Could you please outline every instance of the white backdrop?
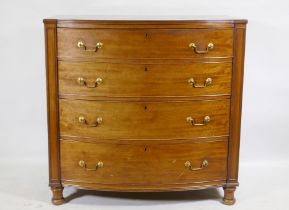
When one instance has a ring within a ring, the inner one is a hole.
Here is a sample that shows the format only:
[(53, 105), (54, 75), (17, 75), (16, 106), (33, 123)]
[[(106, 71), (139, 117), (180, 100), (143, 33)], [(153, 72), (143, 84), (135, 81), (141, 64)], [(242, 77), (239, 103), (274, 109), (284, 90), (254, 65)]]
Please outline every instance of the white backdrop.
[(143, 1), (125, 0), (107, 0), (103, 1), (89, 0), (84, 1), (70, 0), (1, 0), (0, 5), (0, 120), (0, 159), (29, 159), (46, 161), (47, 155), (46, 94), (45, 74), (43, 18), (55, 15), (81, 15), (85, 14), (92, 15), (224, 15), (248, 19), (245, 72), (241, 148), (241, 163), (249, 163), (267, 161), (289, 160), (288, 150), (289, 146), (289, 66), (288, 62), (289, 58), (288, 48), (289, 44), (289, 2), (285, 0), (203, 0), (199, 1), (187, 0), (147, 0)]

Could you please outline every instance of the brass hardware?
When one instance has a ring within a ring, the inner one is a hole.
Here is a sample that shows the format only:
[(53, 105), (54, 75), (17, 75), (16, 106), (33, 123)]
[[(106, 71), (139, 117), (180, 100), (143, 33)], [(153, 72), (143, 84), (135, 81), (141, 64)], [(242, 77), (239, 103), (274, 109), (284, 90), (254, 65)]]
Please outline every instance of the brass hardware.
[(79, 42), (78, 40), (77, 47), (82, 49), (86, 51), (92, 52), (96, 52), (97, 50), (102, 48), (103, 47), (103, 43), (99, 42), (98, 41), (93, 49), (87, 49), (87, 47), (84, 42), (80, 40)]
[(104, 81), (100, 78), (97, 78), (95, 82), (98, 86), (99, 85)]
[(80, 48), (84, 48), (85, 46), (84, 42), (82, 41), (78, 41), (77, 45), (79, 49)]
[(96, 44), (96, 48), (101, 49), (103, 47), (103, 43), (99, 42)]
[(101, 124), (103, 121), (104, 120), (100, 117), (96, 117), (98, 118), (96, 120), (97, 124)]
[(203, 120), (203, 123), (195, 123), (194, 117), (193, 119), (191, 116), (187, 117), (186, 120), (187, 122), (192, 124), (194, 126), (203, 126), (207, 124), (209, 121), (210, 123), (211, 118), (210, 120), (210, 116), (205, 116)]
[(97, 117), (96, 122), (97, 123), (89, 124), (88, 124), (84, 116), (79, 116), (78, 120), (80, 124), (83, 124), (89, 127), (96, 127), (102, 123), (103, 121), (104, 120), (100, 117)]
[(193, 168), (190, 161), (186, 161), (184, 165), (185, 165), (185, 167), (190, 169), (192, 171), (197, 171), (208, 167), (209, 164), (207, 160), (204, 160), (201, 165), (201, 167), (197, 168)]
[(91, 85), (90, 85), (85, 81), (83, 77), (79, 77), (77, 80), (78, 84), (81, 86), (86, 86), (88, 88), (94, 88), (98, 86), (103, 82), (102, 78), (97, 78), (93, 84)]
[(86, 169), (88, 171), (95, 171), (99, 168), (102, 168), (104, 165), (102, 161), (100, 161), (96, 164), (95, 168), (88, 168), (86, 162), (84, 160), (80, 160), (79, 162), (79, 166), (82, 168)]
[(196, 85), (196, 83), (194, 79), (195, 78), (190, 78), (188, 81), (189, 84), (191, 85), (195, 88), (204, 88), (211, 85), (212, 83), (212, 78), (208, 78), (204, 81), (204, 85)]
[(77, 83), (78, 81), (79, 85), (84, 86), (86, 83), (84, 79), (85, 78), (79, 77), (77, 80)]
[(211, 51), (214, 47), (214, 45), (211, 41), (210, 44), (209, 42), (206, 48), (206, 50), (199, 50), (197, 49), (197, 45), (194, 43), (190, 43), (189, 46), (190, 48), (194, 49), (195, 53), (200, 54), (205, 54), (209, 52), (210, 49)]

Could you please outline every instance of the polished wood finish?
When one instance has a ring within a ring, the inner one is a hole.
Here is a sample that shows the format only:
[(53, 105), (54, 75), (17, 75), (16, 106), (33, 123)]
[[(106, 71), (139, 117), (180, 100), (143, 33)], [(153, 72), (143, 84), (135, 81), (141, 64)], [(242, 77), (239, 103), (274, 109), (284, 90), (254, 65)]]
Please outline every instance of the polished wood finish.
[[(175, 29), (145, 29), (99, 29), (91, 30), (69, 29), (58, 29), (58, 56), (61, 58), (81, 57), (94, 59), (97, 58), (120, 58), (124, 59), (129, 58), (163, 58), (167, 59), (176, 58), (209, 57), (231, 57), (233, 53), (233, 30), (218, 30), (198, 29), (200, 30), (190, 29), (179, 30)], [(204, 50), (211, 41), (214, 45), (214, 49), (205, 54), (197, 54), (188, 45), (193, 42), (194, 42), (200, 50)], [(93, 52), (88, 52), (77, 46), (78, 41), (83, 41), (89, 49), (94, 49), (97, 42), (103, 43), (103, 47)]]
[[(61, 141), (61, 163), (62, 181), (69, 180), (67, 181), (78, 182), (81, 187), (82, 183), (91, 184), (89, 183), (106, 185), (107, 189), (114, 187), (110, 185), (121, 184), (128, 187), (131, 185), (139, 185), (140, 189), (147, 184), (160, 186), (168, 184), (188, 184), (199, 182), (207, 182), (216, 181), (223, 182), (226, 180), (227, 160), (227, 141), (217, 141), (208, 143), (205, 141), (201, 141), (193, 143), (188, 143), (168, 144), (164, 143), (154, 144), (126, 144), (104, 143), (88, 143), (72, 141)], [(201, 165), (203, 160), (207, 160), (209, 163), (208, 167), (197, 171), (192, 171), (184, 166), (186, 161), (191, 161), (193, 166), (197, 168)], [(104, 166), (94, 171), (88, 171), (78, 165), (80, 160), (84, 160), (89, 168), (94, 168), (98, 161), (102, 161)]]
[[(103, 28), (109, 28), (113, 29), (118, 28), (153, 28), (162, 29), (175, 28), (182, 29), (186, 28), (201, 29), (205, 28), (211, 29), (234, 28), (235, 24), (246, 24), (248, 20), (240, 19), (232, 19), (227, 17), (219, 16), (211, 17), (213, 16), (170, 16), (118, 16), (99, 16), (101, 15), (93, 16), (56, 16), (55, 18), (57, 21), (57, 27), (62, 28), (80, 28), (84, 29)], [(49, 22), (49, 19), (44, 20)]]
[(65, 201), (63, 197), (63, 187), (61, 186), (53, 186), (51, 187), (52, 193), (53, 195), (52, 200), (51, 200), (54, 205), (60, 205), (64, 203)]
[[(245, 43), (246, 20), (195, 19), (191, 18), (177, 19), (156, 18), (131, 20), (119, 18), (114, 19), (103, 17), (77, 19), (69, 17), (43, 20), (45, 24), (49, 150), (49, 183), (53, 192), (52, 203), (61, 204), (65, 201), (62, 194), (63, 186), (72, 186), (85, 189), (112, 191), (149, 192), (190, 190), (220, 187), (224, 188), (224, 204), (231, 205), (235, 203), (234, 193), (238, 183), (238, 171), (240, 136), (242, 93)], [(93, 49), (98, 41), (104, 46), (94, 52), (88, 52), (76, 45), (81, 39), (89, 49)], [(187, 82), (192, 77), (197, 85), (203, 85), (206, 78), (212, 78), (212, 84), (198, 89)], [(199, 51), (206, 51), (208, 43), (213, 42), (215, 47), (201, 54), (188, 46), (192, 41), (196, 44)], [(201, 124), (207, 114), (211, 120), (204, 125), (194, 126), (185, 119), (190, 116), (195, 119), (194, 123)], [(94, 127), (88, 127), (87, 124), (95, 124), (98, 117), (102, 117), (101, 123)], [(97, 78), (101, 78), (102, 83), (92, 88)], [(78, 122), (81, 115), (86, 121)], [(192, 172), (190, 167), (200, 169)], [(91, 172), (86, 168), (97, 169)], [(209, 163), (207, 167), (205, 160)]]
[(57, 38), (56, 31), (57, 33), (56, 25), (56, 21), (47, 21), (45, 25), (45, 34), (46, 60), (46, 67), (47, 89), (47, 108), (48, 130), (48, 137), (49, 159), (49, 186), (51, 187), (53, 195), (52, 202), (55, 204), (61, 204), (63, 200), (62, 197), (62, 191), (63, 187), (60, 178), (61, 177), (60, 170), (60, 156), (59, 135), (58, 114), (58, 94), (57, 61), (56, 57), (57, 53)]
[[(60, 136), (77, 136), (88, 137), (98, 139), (155, 139), (168, 139), (216, 136), (229, 136), (229, 116), (230, 100), (216, 101), (178, 102), (177, 101), (157, 102), (126, 102), (112, 101), (98, 102), (74, 100), (60, 100)], [(79, 116), (84, 116), (88, 124), (92, 124), (96, 122), (96, 117), (102, 117), (103, 121), (101, 124), (95, 127), (91, 127), (78, 123)], [(189, 116), (193, 117), (197, 123), (203, 123), (204, 116), (210, 116), (211, 120), (205, 126), (194, 126), (185, 120)]]
[[(186, 96), (209, 95), (230, 95), (231, 91), (231, 74), (232, 66), (230, 62), (226, 63), (203, 63), (181, 64), (121, 64), (82, 62), (59, 62), (58, 68), (59, 70), (59, 93), (62, 95), (74, 94), (75, 95), (101, 96), (114, 97), (134, 97), (139, 96), (144, 97), (155, 96)], [(78, 80), (81, 76), (90, 86), (94, 86), (96, 78), (100, 78), (104, 81), (94, 89), (79, 85)], [(203, 88), (195, 88), (187, 81), (192, 78), (196, 81), (196, 85), (203, 86), (207, 78), (212, 78), (212, 84)]]
[(240, 143), (241, 114), (242, 110), (242, 101), (243, 79), (244, 64), (245, 48), (245, 41), (246, 29), (244, 24), (236, 24), (235, 28), (234, 39), (234, 53), (235, 55), (233, 64), (232, 85), (231, 113), (230, 128), (229, 154), (228, 159), (228, 174), (226, 187), (235, 187), (239, 185), (238, 180), (239, 151)]
[(224, 194), (223, 203), (227, 205), (232, 205), (234, 204), (236, 200), (235, 201), (234, 193), (236, 189), (236, 187), (223, 187), (224, 191)]

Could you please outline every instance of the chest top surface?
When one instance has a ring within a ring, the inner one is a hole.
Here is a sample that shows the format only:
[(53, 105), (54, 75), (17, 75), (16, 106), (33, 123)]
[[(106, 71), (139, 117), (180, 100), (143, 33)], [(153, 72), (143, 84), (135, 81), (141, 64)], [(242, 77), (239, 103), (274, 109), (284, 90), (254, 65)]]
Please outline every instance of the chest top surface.
[(98, 15), (81, 15), (77, 16), (73, 15), (63, 15), (61, 16), (55, 16), (48, 18), (44, 19), (45, 23), (53, 22), (57, 22), (61, 26), (66, 26), (63, 24), (69, 24), (73, 23), (82, 24), (88, 23), (109, 24), (145, 24), (143, 25), (152, 24), (161, 24), (165, 25), (176, 24), (210, 24), (208, 25), (215, 24), (246, 24), (248, 20), (235, 18), (228, 16), (150, 16), (140, 15), (136, 16), (132, 15), (122, 16)]

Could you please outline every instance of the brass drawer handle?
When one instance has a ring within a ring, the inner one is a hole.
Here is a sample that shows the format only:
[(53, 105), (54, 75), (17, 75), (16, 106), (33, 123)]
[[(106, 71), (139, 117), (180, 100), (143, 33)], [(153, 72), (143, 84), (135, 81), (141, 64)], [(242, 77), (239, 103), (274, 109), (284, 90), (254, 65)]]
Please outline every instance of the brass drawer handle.
[(209, 122), (210, 122), (211, 119), (210, 116), (205, 116), (203, 120), (203, 123), (196, 123), (194, 119), (195, 118), (193, 118), (190, 116), (186, 118), (186, 120), (187, 122), (192, 124), (194, 126), (203, 126), (207, 124)]
[(102, 78), (97, 78), (93, 84), (89, 85), (85, 80), (83, 77), (79, 77), (77, 80), (78, 84), (81, 86), (86, 86), (88, 88), (96, 88), (98, 86), (103, 82)]
[(86, 162), (84, 160), (80, 160), (79, 162), (79, 166), (84, 169), (88, 171), (95, 171), (99, 168), (102, 168), (104, 165), (102, 161), (100, 161), (96, 164), (95, 168), (88, 168)]
[(88, 125), (87, 121), (84, 116), (79, 116), (78, 120), (80, 124), (83, 124), (89, 127), (96, 127), (102, 123), (103, 121), (104, 120), (100, 117), (97, 117), (96, 122), (97, 123), (89, 124)]
[(196, 85), (196, 83), (194, 79), (195, 78), (190, 78), (188, 81), (189, 84), (191, 85), (195, 88), (204, 88), (211, 85), (212, 83), (212, 78), (208, 78), (204, 81), (204, 85)]
[(197, 171), (208, 167), (209, 164), (207, 160), (204, 160), (201, 165), (201, 167), (197, 168), (193, 168), (191, 162), (190, 161), (186, 161), (185, 163), (185, 167), (190, 169), (192, 171)]
[(77, 47), (79, 48), (89, 52), (96, 52), (97, 50), (102, 48), (103, 47), (103, 43), (99, 42), (97, 42), (96, 46), (92, 49), (87, 49), (87, 47), (84, 42), (80, 40), (79, 42), (78, 40)]
[(191, 43), (190, 42), (189, 47), (195, 50), (193, 51), (198, 54), (205, 54), (209, 52), (210, 49), (211, 51), (214, 47), (214, 45), (211, 41), (210, 44), (209, 42), (206, 48), (206, 50), (198, 50), (197, 47), (195, 43)]

